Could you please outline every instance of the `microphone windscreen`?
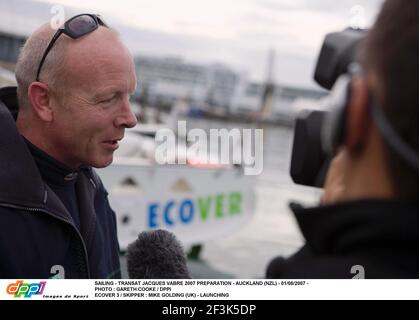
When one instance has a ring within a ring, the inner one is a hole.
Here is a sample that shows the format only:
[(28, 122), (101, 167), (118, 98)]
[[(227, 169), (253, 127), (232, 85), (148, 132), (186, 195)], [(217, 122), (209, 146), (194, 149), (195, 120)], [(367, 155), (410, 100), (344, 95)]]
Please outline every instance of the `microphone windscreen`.
[(127, 265), (129, 278), (136, 279), (190, 279), (191, 277), (188, 271), (185, 253), (180, 243), (173, 234), (165, 230), (142, 231), (136, 240), (128, 246), (127, 253)]

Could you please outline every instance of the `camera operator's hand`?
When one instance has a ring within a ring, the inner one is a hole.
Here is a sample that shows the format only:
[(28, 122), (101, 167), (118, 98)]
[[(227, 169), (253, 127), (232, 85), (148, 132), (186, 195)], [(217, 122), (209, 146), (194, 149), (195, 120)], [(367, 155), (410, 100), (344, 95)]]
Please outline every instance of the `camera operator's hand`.
[(344, 170), (347, 157), (347, 152), (345, 149), (341, 149), (334, 158), (331, 162), (327, 174), (324, 187), (324, 193), (321, 199), (321, 205), (329, 205), (340, 201), (344, 199), (342, 199), (345, 187), (344, 184)]

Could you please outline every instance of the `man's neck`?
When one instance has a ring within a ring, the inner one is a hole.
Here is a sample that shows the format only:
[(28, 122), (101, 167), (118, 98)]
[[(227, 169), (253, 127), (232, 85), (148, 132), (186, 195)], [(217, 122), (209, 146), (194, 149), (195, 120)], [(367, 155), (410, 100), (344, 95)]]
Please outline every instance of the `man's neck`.
[(347, 200), (376, 199), (388, 199), (395, 198), (396, 195), (389, 172), (390, 172), (382, 149), (380, 150), (371, 147), (371, 149), (367, 156), (360, 158), (355, 157), (350, 159), (346, 167), (344, 181), (344, 188), (343, 197)]
[[(71, 165), (59, 157), (57, 152), (53, 151), (57, 149), (51, 143), (51, 139), (46, 139), (44, 138), (52, 135), (45, 132), (45, 128), (41, 126), (37, 123), (36, 119), (30, 118), (30, 115), (25, 114), (21, 115), (20, 112), (16, 121), (16, 125), (19, 132), (23, 137), (36, 147), (44, 152), (57, 161), (61, 163), (69, 168), (74, 170), (78, 169), (80, 165)], [(32, 125), (28, 125), (29, 122)]]
[(372, 172), (364, 172), (361, 170), (357, 172), (351, 171), (351, 176), (347, 181), (343, 194), (342, 199), (346, 201), (349, 201), (365, 199), (391, 199), (395, 197), (395, 194), (392, 187), (387, 178), (383, 177)]

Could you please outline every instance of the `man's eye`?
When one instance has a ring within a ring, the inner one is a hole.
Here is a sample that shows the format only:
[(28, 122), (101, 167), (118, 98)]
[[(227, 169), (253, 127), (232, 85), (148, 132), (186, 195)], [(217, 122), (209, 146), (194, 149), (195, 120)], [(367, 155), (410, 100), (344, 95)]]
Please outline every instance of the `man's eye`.
[(107, 99), (105, 99), (101, 101), (100, 102), (100, 103), (105, 104), (111, 103), (112, 102), (116, 100), (117, 99), (117, 95), (115, 95)]

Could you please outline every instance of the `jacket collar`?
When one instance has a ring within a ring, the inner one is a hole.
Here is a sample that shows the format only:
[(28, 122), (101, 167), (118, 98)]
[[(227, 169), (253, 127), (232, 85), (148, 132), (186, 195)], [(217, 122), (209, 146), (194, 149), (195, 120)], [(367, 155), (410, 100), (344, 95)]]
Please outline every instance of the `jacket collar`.
[(0, 169), (2, 178), (0, 184), (0, 202), (18, 205), (22, 205), (36, 207), (44, 205), (46, 188), (42, 180), (37, 167), (22, 137), (19, 133), (16, 127), (14, 118), (17, 114), (16, 88), (7, 87), (0, 89)]
[(364, 200), (310, 208), (304, 208), (298, 204), (292, 202), (290, 206), (294, 213), (308, 246), (318, 253), (332, 253), (343, 252), (351, 247), (357, 246), (361, 247), (382, 246), (419, 246), (419, 202), (415, 201), (409, 202), (402, 201), (368, 200)]
[(51, 185), (65, 187), (73, 187), (77, 180), (79, 169), (72, 169), (58, 161), (23, 137), (24, 140), (38, 168), (42, 178), (44, 182), (51, 186)]

